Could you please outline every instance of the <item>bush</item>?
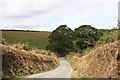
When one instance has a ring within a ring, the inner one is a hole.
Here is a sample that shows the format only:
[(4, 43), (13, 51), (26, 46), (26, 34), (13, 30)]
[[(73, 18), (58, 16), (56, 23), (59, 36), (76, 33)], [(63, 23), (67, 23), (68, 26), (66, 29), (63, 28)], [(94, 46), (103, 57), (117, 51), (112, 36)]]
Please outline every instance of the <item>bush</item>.
[(18, 44), (13, 44), (12, 46), (19, 49), (23, 49), (27, 51), (33, 50), (31, 49), (33, 48), (29, 46), (28, 43), (16, 43)]
[(32, 49), (28, 44), (27, 42), (27, 44), (23, 44), (23, 49), (27, 51), (31, 50)]
[(113, 42), (116, 40), (117, 40), (118, 37), (117, 32), (116, 30), (106, 30), (103, 34), (101, 38), (98, 40), (97, 44), (103, 44)]
[(5, 39), (2, 39), (2, 44), (4, 44), (5, 46), (6, 42)]

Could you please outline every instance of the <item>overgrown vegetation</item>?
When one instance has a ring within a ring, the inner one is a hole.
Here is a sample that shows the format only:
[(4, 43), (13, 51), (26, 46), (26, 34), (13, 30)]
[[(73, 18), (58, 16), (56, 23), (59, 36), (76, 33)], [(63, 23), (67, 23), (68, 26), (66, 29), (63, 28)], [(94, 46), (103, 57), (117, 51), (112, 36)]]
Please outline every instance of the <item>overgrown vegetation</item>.
[(2, 44), (7, 46), (11, 46), (12, 47), (20, 50), (23, 51), (23, 50), (29, 52), (30, 53), (41, 54), (50, 55), (48, 56), (53, 55), (54, 55), (56, 54), (48, 50), (44, 50), (36, 48), (37, 47), (32, 47), (29, 45), (27, 44), (29, 43), (20, 43), (12, 44), (8, 44), (5, 39), (2, 39)]
[(58, 53), (61, 55), (64, 54), (68, 54), (70, 52), (77, 52), (75, 53), (80, 54), (80, 56), (85, 54), (86, 52), (87, 51), (88, 51), (96, 46), (100, 44), (104, 44), (116, 41), (118, 37), (117, 33), (118, 31), (118, 29), (109, 29), (111, 30), (105, 29), (97, 29), (93, 27), (90, 25), (83, 25), (78, 28), (76, 28), (73, 32), (69, 27), (68, 29), (67, 25), (63, 25), (59, 26), (56, 30), (55, 29), (49, 37), (49, 43), (47, 47), (47, 49)]
[(16, 48), (21, 49), (28, 51), (32, 50), (33, 48), (29, 45), (27, 44), (29, 43), (17, 43), (15, 44), (11, 44), (12, 46)]
[(113, 42), (118, 39), (118, 35), (117, 34), (118, 32), (116, 28), (115, 30), (113, 29), (109, 30), (104, 30), (101, 37), (100, 38), (97, 43), (98, 44), (104, 44), (108, 43)]

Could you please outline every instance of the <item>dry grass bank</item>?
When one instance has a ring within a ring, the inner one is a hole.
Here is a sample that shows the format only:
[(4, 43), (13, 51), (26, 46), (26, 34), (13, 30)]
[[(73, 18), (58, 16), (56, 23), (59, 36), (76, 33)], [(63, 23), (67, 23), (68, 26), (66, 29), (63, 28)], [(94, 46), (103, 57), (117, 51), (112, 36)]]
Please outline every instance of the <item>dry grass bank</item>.
[(66, 58), (71, 64), (74, 70), (72, 74), (72, 77), (81, 78), (116, 78), (120, 77), (120, 60), (116, 59), (118, 58), (118, 51), (120, 48), (119, 44), (120, 42), (117, 41), (109, 44), (102, 45), (98, 47), (97, 47), (89, 52), (88, 54), (82, 57), (77, 57), (74, 55), (67, 55)]
[(58, 66), (59, 62), (58, 58), (54, 55), (47, 55), (41, 54), (31, 53), (27, 51), (18, 49), (13, 47), (0, 44), (0, 46), (2, 49), (2, 55), (3, 61), (2, 59), (3, 66), (2, 64), (3, 69), (2, 67), (3, 74), (3, 78), (11, 78), (23, 76), (27, 75), (41, 72), (45, 71), (50, 70)]

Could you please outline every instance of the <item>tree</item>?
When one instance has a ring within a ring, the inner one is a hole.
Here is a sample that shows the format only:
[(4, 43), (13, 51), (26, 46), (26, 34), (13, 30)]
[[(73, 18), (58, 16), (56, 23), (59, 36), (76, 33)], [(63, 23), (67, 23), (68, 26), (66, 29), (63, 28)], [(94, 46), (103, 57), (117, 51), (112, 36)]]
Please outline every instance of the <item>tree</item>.
[(74, 48), (73, 40), (75, 39), (74, 31), (67, 27), (67, 25), (60, 25), (57, 29), (53, 31), (51, 35), (48, 37), (49, 41), (49, 44), (47, 46), (47, 50), (53, 51), (58, 53), (59, 54), (63, 56), (73, 50)]
[(101, 36), (100, 31), (90, 25), (84, 25), (80, 26), (79, 28), (77, 28), (74, 30), (77, 37), (78, 38), (76, 42), (77, 47), (78, 47), (82, 50), (83, 50), (89, 47), (91, 48), (95, 45), (95, 41), (97, 41), (100, 37)]

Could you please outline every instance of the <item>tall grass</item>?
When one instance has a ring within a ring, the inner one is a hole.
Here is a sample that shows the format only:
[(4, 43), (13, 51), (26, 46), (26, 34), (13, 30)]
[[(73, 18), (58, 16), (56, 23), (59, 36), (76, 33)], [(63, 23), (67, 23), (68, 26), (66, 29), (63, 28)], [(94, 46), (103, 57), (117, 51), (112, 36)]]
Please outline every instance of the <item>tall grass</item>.
[(30, 53), (37, 54), (41, 54), (50, 55), (48, 56), (53, 55), (56, 53), (51, 52), (51, 51), (39, 49), (35, 47), (31, 47), (31, 46), (27, 44), (29, 43), (24, 44), (26, 43), (19, 43), (15, 44), (11, 44), (8, 46), (13, 46), (11, 47), (16, 48), (20, 50), (28, 51)]

